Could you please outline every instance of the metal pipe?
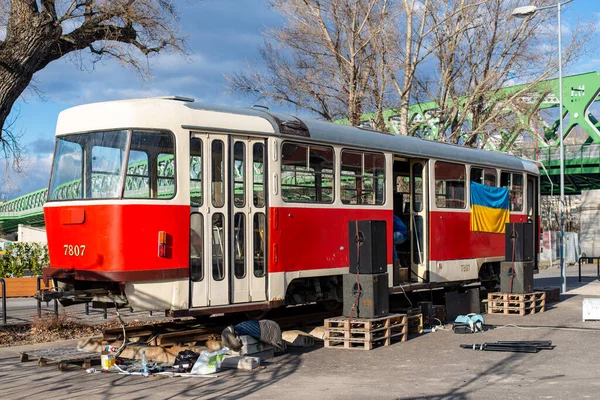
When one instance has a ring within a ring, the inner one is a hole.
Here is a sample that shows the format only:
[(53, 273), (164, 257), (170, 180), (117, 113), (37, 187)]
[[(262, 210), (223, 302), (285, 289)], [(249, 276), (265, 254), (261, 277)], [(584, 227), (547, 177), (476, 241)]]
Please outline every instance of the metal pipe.
[(40, 297), (41, 291), (41, 279), (43, 279), (42, 275), (37, 277), (37, 281), (36, 283), (38, 295), (37, 302), (37, 314), (40, 319), (41, 317), (41, 295)]
[(4, 279), (0, 277), (0, 283), (2, 287), (2, 314), (3, 324), (6, 325), (7, 323), (7, 310), (6, 299), (7, 301), (6, 294), (6, 284)]
[(560, 200), (561, 226), (561, 255), (560, 253), (561, 277), (562, 283), (561, 290), (562, 294), (566, 292), (566, 273), (565, 254), (566, 250), (565, 235), (565, 209), (564, 166), (565, 162), (564, 157), (564, 147), (563, 114), (562, 60), (561, 17), (561, 5), (560, 0), (557, 5), (558, 23), (558, 64), (559, 72), (559, 106), (560, 114), (559, 118), (560, 144)]

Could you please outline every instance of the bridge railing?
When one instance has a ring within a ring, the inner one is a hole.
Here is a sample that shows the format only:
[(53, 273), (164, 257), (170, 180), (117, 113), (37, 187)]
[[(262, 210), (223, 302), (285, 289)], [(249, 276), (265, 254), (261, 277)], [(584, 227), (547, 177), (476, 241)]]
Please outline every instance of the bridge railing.
[(4, 203), (0, 204), (0, 215), (12, 215), (40, 208), (42, 208), (46, 200), (48, 189), (44, 188), (11, 200)]
[[(566, 145), (564, 153), (565, 160), (573, 160), (596, 159), (600, 158), (600, 144), (586, 144), (582, 145)], [(560, 152), (558, 148), (555, 147), (551, 148), (539, 149), (539, 160), (543, 162), (558, 161), (560, 160)]]
[[(558, 147), (548, 147), (544, 148), (521, 148), (510, 152), (514, 155), (540, 161), (546, 163), (558, 162), (560, 159), (560, 152)], [(593, 159), (600, 160), (600, 144), (581, 144), (576, 145), (565, 145), (565, 160), (580, 160)]]

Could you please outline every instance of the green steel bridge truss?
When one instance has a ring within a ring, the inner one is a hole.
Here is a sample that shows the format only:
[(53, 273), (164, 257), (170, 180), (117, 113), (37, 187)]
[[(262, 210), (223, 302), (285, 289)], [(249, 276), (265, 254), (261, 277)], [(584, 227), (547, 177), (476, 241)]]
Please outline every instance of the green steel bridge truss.
[[(564, 142), (578, 125), (587, 136), (583, 141), (565, 146), (565, 194), (578, 194), (583, 190), (600, 189), (600, 123), (590, 111), (591, 105), (600, 99), (600, 71), (563, 77), (563, 138)], [(558, 194), (560, 171), (559, 146), (559, 119), (548, 125), (539, 115), (540, 110), (558, 107), (558, 79), (544, 81), (529, 95), (522, 96), (518, 99), (526, 104), (536, 104), (538, 112), (525, 115), (518, 110), (507, 110), (522, 122), (522, 126), (530, 128), (509, 132), (500, 132), (484, 145), (488, 150), (512, 153), (542, 163), (550, 179), (542, 178), (542, 195)], [(38, 226), (44, 225), (43, 209), (48, 193), (48, 188), (39, 190), (0, 204), (0, 231), (15, 232), (19, 224)], [(412, 105), (409, 109), (410, 125), (416, 136), (431, 140), (441, 140), (443, 135), (439, 128), (439, 120), (436, 116), (437, 102), (431, 101)], [(145, 161), (128, 165), (128, 172), (136, 176), (126, 179), (125, 190), (133, 194), (146, 192), (148, 180), (139, 176), (147, 176), (147, 166)], [(168, 178), (159, 180), (159, 197), (166, 198), (172, 196), (174, 171), (173, 160), (171, 156), (159, 161), (159, 176)], [(76, 180), (57, 187), (56, 199), (70, 199), (78, 197), (81, 192), (81, 180)], [(106, 174), (92, 176), (93, 191), (101, 193), (104, 188), (111, 185), (116, 176)], [(398, 133), (399, 109), (384, 110), (383, 116), (390, 132)], [(365, 114), (361, 126), (371, 127), (373, 114)], [(191, 172), (199, 174), (200, 166), (195, 159), (191, 159)], [(503, 89), (508, 94), (519, 91), (523, 86), (517, 85)], [(534, 146), (523, 145), (527, 141)]]

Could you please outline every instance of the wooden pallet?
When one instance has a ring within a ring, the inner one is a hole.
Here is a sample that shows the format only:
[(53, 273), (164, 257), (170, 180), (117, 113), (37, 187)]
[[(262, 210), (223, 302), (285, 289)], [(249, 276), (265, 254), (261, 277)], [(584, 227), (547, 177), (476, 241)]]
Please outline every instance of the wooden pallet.
[(37, 360), (39, 366), (44, 367), (50, 365), (57, 365), (58, 369), (62, 371), (66, 370), (69, 365), (76, 365), (86, 369), (94, 365), (100, 364), (100, 353), (89, 351), (82, 351), (72, 348), (52, 348), (50, 349), (46, 349), (24, 352), (20, 352), (20, 361), (25, 362)]
[(531, 292), (533, 293), (521, 294), (499, 293), (488, 293), (488, 313), (491, 314), (518, 315), (522, 316), (532, 314), (545, 312), (546, 292)]
[(338, 317), (325, 320), (326, 335), (324, 339), (325, 347), (332, 348), (339, 348), (369, 350), (379, 346), (389, 346), (393, 340), (402, 341), (406, 341), (408, 330), (408, 317), (404, 314), (392, 314), (387, 316), (373, 319), (357, 318)]

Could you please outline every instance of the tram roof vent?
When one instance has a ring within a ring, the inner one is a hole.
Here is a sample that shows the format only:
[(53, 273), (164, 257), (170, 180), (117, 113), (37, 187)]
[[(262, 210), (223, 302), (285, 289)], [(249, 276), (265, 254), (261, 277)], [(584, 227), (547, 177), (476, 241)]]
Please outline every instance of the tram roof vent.
[(156, 98), (160, 99), (171, 100), (177, 101), (188, 102), (195, 102), (195, 99), (193, 98), (181, 96), (161, 96)]

